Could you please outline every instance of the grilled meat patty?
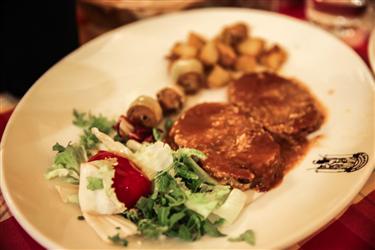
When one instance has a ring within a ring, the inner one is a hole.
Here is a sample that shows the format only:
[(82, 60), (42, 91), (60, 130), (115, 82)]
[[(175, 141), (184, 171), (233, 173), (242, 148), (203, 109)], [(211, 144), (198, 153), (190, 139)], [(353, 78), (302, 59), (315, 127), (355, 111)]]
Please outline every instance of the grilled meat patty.
[(179, 147), (185, 147), (194, 148), (202, 151), (207, 155), (207, 159), (202, 161), (202, 166), (210, 175), (214, 177), (222, 184), (227, 184), (245, 190), (250, 188), (254, 188), (260, 191), (266, 191), (273, 187), (283, 177), (283, 165), (280, 161), (280, 147), (275, 141), (271, 134), (265, 130), (258, 124), (240, 112), (239, 108), (233, 105), (222, 103), (203, 103), (195, 106), (183, 113), (173, 126), (169, 134), (169, 138), (173, 143)]
[(263, 125), (267, 129), (278, 136), (296, 136), (303, 137), (319, 128), (323, 122), (324, 116), (320, 110), (316, 101), (306, 88), (295, 82), (272, 73), (254, 73), (248, 74), (233, 82), (229, 86), (229, 101), (239, 107), (241, 111), (250, 116)]

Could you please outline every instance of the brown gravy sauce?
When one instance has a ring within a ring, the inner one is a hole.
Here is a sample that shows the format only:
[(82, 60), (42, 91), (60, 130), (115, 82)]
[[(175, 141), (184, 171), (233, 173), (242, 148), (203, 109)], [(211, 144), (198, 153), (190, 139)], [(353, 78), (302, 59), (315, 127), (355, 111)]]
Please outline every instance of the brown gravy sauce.
[[(293, 80), (293, 84), (297, 85), (297, 88), (291, 87), (286, 84), (275, 90), (277, 92), (270, 91), (271, 99), (268, 100), (273, 102), (272, 95), (286, 95), (280, 99), (284, 103), (272, 103), (271, 105), (276, 108), (271, 111), (275, 112), (276, 122), (278, 119), (278, 112), (281, 112), (281, 117), (283, 118), (294, 112), (300, 113), (304, 120), (300, 122), (285, 125), (297, 130), (288, 130), (282, 127), (281, 130), (276, 130), (270, 131), (275, 141), (280, 147), (280, 164), (274, 165), (275, 169), (273, 173), (268, 175), (262, 175), (268, 171), (267, 169), (262, 170), (263, 162), (250, 161), (252, 171), (256, 171), (263, 177), (259, 178), (262, 182), (270, 184), (271, 180), (273, 184), (264, 189), (255, 188), (260, 191), (267, 191), (277, 186), (282, 182), (283, 176), (289, 172), (300, 161), (304, 158), (310, 147), (316, 143), (321, 136), (308, 140), (307, 137), (310, 133), (320, 128), (324, 121), (326, 116), (325, 110), (318, 100), (313, 96), (305, 85), (298, 81)], [(229, 141), (241, 134), (239, 131), (244, 126), (255, 126), (249, 124), (245, 121), (238, 121), (233, 124), (227, 124), (235, 127), (235, 133), (224, 132), (226, 127), (222, 125), (223, 131), (212, 136), (219, 139), (217, 141), (213, 140), (204, 141), (206, 131), (213, 126), (216, 121), (211, 121), (209, 117), (215, 116), (215, 112), (219, 112), (216, 107), (212, 105), (210, 109), (201, 105), (201, 108), (194, 111), (199, 119), (187, 119), (183, 117), (190, 111), (188, 110), (176, 121), (177, 125), (181, 118), (185, 120), (184, 126), (175, 126), (181, 131), (176, 131), (176, 127), (171, 130), (180, 134), (180, 141), (187, 141), (182, 143), (176, 143), (180, 146), (195, 146), (200, 150), (210, 152), (209, 157), (213, 157), (209, 161), (218, 165), (216, 172), (227, 168), (223, 165), (229, 164), (231, 165), (226, 167), (235, 172), (237, 177), (243, 175), (247, 180), (249, 173), (240, 167), (236, 167), (236, 159), (227, 159), (220, 154), (215, 152), (225, 149), (230, 152), (232, 150), (237, 150)], [(268, 158), (266, 157), (257, 157), (257, 155), (269, 156), (267, 147), (262, 147), (258, 146), (256, 152), (251, 151), (254, 156), (260, 161)], [(229, 94), (235, 94), (247, 100), (250, 90), (246, 89), (240, 88)], [(262, 104), (249, 108), (258, 109), (261, 115), (268, 110), (262, 110), (263, 106)], [(177, 147), (173, 138), (168, 137), (167, 142), (175, 148)], [(234, 116), (229, 112), (222, 119), (232, 120)], [(207, 117), (202, 118), (202, 114), (198, 115), (199, 112), (206, 113)], [(239, 111), (247, 117), (251, 119), (248, 113)], [(191, 145), (190, 142), (195, 139), (198, 141)], [(279, 131), (286, 132), (287, 134), (278, 134)], [(241, 159), (237, 161), (245, 160), (246, 156)], [(228, 88), (230, 92), (236, 90)], [(301, 126), (310, 126), (305, 129)], [(267, 124), (259, 124), (262, 126), (267, 126)], [(222, 121), (224, 125), (228, 121)], [(190, 134), (196, 134), (192, 138)], [(306, 110), (308, 109), (313, 110), (312, 112)], [(236, 177), (239, 181), (242, 178)], [(270, 113), (265, 115), (270, 117)], [(281, 119), (280, 124), (284, 124)], [(304, 103), (301, 107), (300, 102)], [(276, 84), (275, 81), (270, 84)], [(191, 109), (196, 109), (196, 107), (192, 107)], [(195, 114), (190, 112), (189, 115)], [(260, 141), (258, 144), (263, 145)], [(292, 131), (290, 135), (288, 131)], [(250, 188), (254, 188), (252, 184)]]

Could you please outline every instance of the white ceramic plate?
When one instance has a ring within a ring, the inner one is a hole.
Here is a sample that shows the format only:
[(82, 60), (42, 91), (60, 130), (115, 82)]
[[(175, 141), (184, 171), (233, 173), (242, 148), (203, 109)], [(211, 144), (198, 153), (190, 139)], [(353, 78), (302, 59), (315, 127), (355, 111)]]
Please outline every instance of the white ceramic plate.
[[(128, 25), (93, 40), (64, 59), (43, 75), (19, 103), (6, 129), (1, 146), (2, 160), (2, 178), (1, 186), (10, 209), (18, 221), (32, 237), (48, 248), (80, 249), (85, 248), (113, 248), (101, 241), (86, 223), (76, 219), (80, 212), (77, 207), (62, 203), (51, 183), (42, 177), (54, 157), (50, 147), (57, 141), (64, 144), (77, 137), (79, 131), (71, 124), (73, 108), (115, 116), (126, 110), (130, 102), (141, 94), (154, 95), (159, 88), (169, 83), (164, 56), (175, 41), (184, 39), (189, 30), (213, 37), (224, 25), (239, 21), (245, 21), (251, 25), (253, 34), (281, 44), (288, 50), (290, 57), (284, 69), (284, 75), (297, 77), (305, 83), (327, 108), (328, 118), (322, 129), (316, 133), (323, 137), (315, 144), (304, 158), (285, 178), (281, 185), (259, 198), (246, 209), (239, 220), (231, 227), (224, 230), (230, 235), (237, 235), (250, 227), (256, 232), (257, 248), (280, 248), (289, 246), (312, 234), (335, 217), (348, 205), (364, 184), (372, 171), (374, 164), (374, 82), (368, 68), (351, 49), (329, 34), (309, 24), (281, 15), (259, 11), (222, 8), (197, 10), (158, 17)], [(370, 156), (367, 165), (358, 171), (350, 173), (315, 173), (312, 162), (325, 154), (350, 154), (364, 151)], [(206, 238), (193, 243), (170, 240), (157, 242), (143, 241), (141, 245), (131, 240), (129, 248), (169, 248), (188, 249), (225, 248), (229, 249), (251, 247), (243, 243), (232, 243), (223, 238)], [(190, 104), (202, 101), (225, 100), (225, 89), (205, 91), (191, 99)]]

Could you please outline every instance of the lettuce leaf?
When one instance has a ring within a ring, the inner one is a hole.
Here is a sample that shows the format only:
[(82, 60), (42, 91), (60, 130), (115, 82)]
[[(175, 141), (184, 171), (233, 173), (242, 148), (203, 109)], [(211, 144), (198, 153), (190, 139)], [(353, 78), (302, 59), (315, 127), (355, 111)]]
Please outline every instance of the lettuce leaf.
[(213, 211), (213, 213), (219, 216), (224, 219), (227, 224), (230, 224), (234, 222), (236, 218), (237, 218), (244, 207), (246, 203), (247, 197), (246, 199), (246, 194), (240, 190), (235, 188), (230, 193), (228, 197), (222, 205)]
[(53, 165), (47, 170), (45, 177), (48, 179), (58, 178), (63, 181), (74, 184), (79, 184), (80, 163), (87, 161), (87, 157), (85, 148), (76, 144), (69, 144), (65, 147), (57, 143), (52, 147), (57, 153), (54, 159)]
[(137, 166), (141, 168), (142, 172), (146, 174), (146, 175), (150, 180), (154, 179), (157, 173), (166, 169), (172, 165), (173, 161), (172, 151), (169, 145), (164, 143), (160, 141), (158, 141), (152, 144), (144, 144), (133, 154), (132, 158), (137, 165)]
[(203, 192), (187, 194), (187, 200), (185, 203), (186, 207), (196, 212), (205, 218), (207, 218), (209, 214), (223, 202), (229, 194), (230, 190), (229, 186), (218, 185), (214, 186), (213, 186), (212, 190), (208, 192)]

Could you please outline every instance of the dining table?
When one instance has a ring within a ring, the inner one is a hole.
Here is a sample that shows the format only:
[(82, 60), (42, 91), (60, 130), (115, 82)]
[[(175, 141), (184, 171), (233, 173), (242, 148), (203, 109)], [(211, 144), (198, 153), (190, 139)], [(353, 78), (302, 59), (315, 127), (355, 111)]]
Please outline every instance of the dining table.
[[(319, 230), (302, 241), (288, 248), (289, 249), (352, 249), (358, 250), (371, 249), (375, 249), (375, 172), (373, 172), (365, 185), (348, 207), (341, 214)], [(34, 250), (45, 249), (37, 242), (22, 228), (9, 210), (0, 190), (0, 249), (13, 249)], [(9, 101), (9, 97), (5, 94), (0, 94), (0, 139), (2, 136), (8, 121), (17, 105), (17, 100), (13, 99)], [(306, 20), (305, 12), (302, 4), (297, 6), (287, 6), (278, 10), (281, 13), (299, 19)], [(353, 48), (370, 68), (367, 47), (368, 49), (368, 38), (359, 46)]]

